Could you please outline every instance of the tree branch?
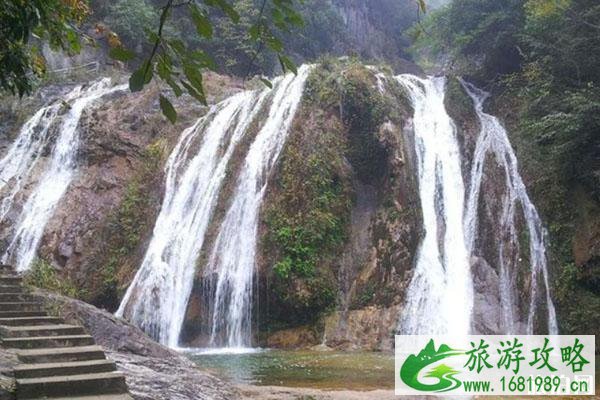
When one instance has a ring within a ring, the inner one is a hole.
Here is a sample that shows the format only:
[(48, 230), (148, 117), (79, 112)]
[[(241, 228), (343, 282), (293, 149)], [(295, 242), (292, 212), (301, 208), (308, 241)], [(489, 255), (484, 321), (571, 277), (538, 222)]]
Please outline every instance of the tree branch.
[(157, 39), (156, 39), (151, 52), (146, 64), (143, 76), (145, 80), (152, 64), (152, 61), (155, 56), (159, 46), (162, 40), (162, 34), (163, 28), (167, 18), (168, 13), (173, 4), (173, 0), (168, 0), (167, 4), (163, 7), (161, 12), (159, 28), (157, 34)]
[[(244, 80), (246, 80), (249, 75), (252, 68), (258, 56), (262, 51), (264, 47), (264, 40), (260, 39), (254, 54), (250, 60), (245, 74), (244, 75)], [(256, 24), (259, 24), (262, 19), (263, 18), (267, 0), (262, 0), (260, 11), (258, 16)], [(259, 33), (263, 33), (260, 30)]]

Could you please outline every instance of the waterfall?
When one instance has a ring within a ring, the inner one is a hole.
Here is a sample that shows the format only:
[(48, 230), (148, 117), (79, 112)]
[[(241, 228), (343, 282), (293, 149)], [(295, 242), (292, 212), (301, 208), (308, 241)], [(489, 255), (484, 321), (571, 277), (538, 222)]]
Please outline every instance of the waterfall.
[(77, 169), (76, 158), (79, 147), (78, 124), (83, 111), (96, 100), (109, 93), (126, 89), (125, 85), (111, 87), (109, 77), (96, 82), (85, 88), (78, 86), (69, 93), (64, 100), (70, 109), (63, 115), (58, 115), (60, 107), (59, 103), (41, 108), (24, 126), (16, 141), (1, 162), (3, 185), (12, 180), (15, 184), (9, 190), (8, 194), (3, 196), (2, 205), (2, 218), (10, 210), (16, 193), (20, 190), (24, 181), (30, 174), (48, 140), (48, 131), (58, 118), (60, 121), (57, 138), (52, 150), (48, 164), (25, 203), (16, 221), (12, 239), (2, 258), (3, 263), (14, 261), (17, 271), (26, 271), (34, 258), (46, 224), (52, 215), (56, 206), (74, 177)]
[[(497, 118), (484, 112), (483, 105), (489, 94), (476, 88), (467, 82), (460, 81), (473, 101), (481, 126), (473, 157), (467, 214), (465, 225), (469, 250), (473, 247), (477, 236), (479, 195), (484, 173), (485, 160), (488, 155), (493, 154), (497, 163), (504, 171), (506, 186), (502, 204), (501, 218), (497, 226), (498, 236), (501, 237), (498, 253), (498, 263), (500, 282), (500, 290), (504, 322), (509, 333), (524, 333), (516, 331), (517, 312), (514, 298), (520, 295), (515, 292), (514, 278), (517, 273), (515, 259), (518, 254), (519, 244), (518, 229), (516, 225), (515, 214), (519, 205), (523, 213), (529, 238), (529, 252), (531, 267), (531, 288), (526, 330), (527, 334), (534, 334), (534, 321), (538, 302), (541, 301), (537, 286), (541, 275), (545, 296), (544, 300), (547, 306), (548, 330), (550, 334), (558, 334), (558, 329), (555, 310), (550, 295), (549, 289), (546, 250), (544, 240), (544, 230), (538, 214), (527, 193), (526, 188), (518, 171), (517, 159), (504, 128)], [(504, 238), (508, 238), (508, 245), (506, 245)], [(510, 251), (515, 248), (516, 254)]]
[(248, 151), (228, 210), (222, 223), (207, 266), (207, 271), (215, 284), (209, 285), (214, 291), (214, 301), (211, 307), (212, 328), (210, 345), (237, 348), (251, 346), (252, 297), (257, 239), (258, 217), (261, 205), (267, 186), (268, 178), (286, 140), (296, 110), (302, 96), (305, 81), (311, 69), (310, 65), (299, 68), (297, 77), (288, 75), (276, 90), (268, 116), (262, 128)]
[(414, 108), (413, 120), (418, 171), (419, 194), (422, 210), (424, 233), (418, 252), (415, 269), (406, 294), (407, 300), (398, 328), (403, 334), (445, 334), (462, 335), (470, 332), (473, 297), (473, 287), (470, 270), (469, 255), (463, 224), (465, 201), (465, 190), (461, 169), (461, 155), (455, 127), (444, 107), (445, 78), (432, 78), (423, 79), (410, 75), (399, 75), (397, 79), (407, 91)]
[[(153, 235), (141, 265), (126, 293), (116, 314), (127, 318), (163, 344), (173, 347), (177, 346), (194, 280), (198, 260), (211, 219), (224, 181), (228, 174), (227, 168), (235, 149), (263, 108), (270, 101), (270, 112), (250, 151), (242, 170), (240, 180), (254, 179), (254, 175), (247, 175), (250, 169), (262, 168), (255, 162), (262, 162), (261, 157), (274, 161), (273, 154), (255, 154), (270, 149), (266, 144), (280, 144), (284, 139), (302, 91), (302, 86), (307, 74), (307, 67), (302, 67), (297, 77), (290, 75), (275, 80), (272, 90), (242, 92), (216, 105), (193, 126), (183, 132), (167, 163), (166, 170), (165, 196), (153, 231)], [(255, 181), (248, 181), (239, 189), (254, 192)], [(255, 236), (247, 236), (240, 245), (247, 246), (255, 241)], [(239, 259), (234, 261), (241, 265), (245, 261), (238, 252)], [(248, 210), (255, 205), (241, 204)], [(234, 229), (243, 229), (240, 224)]]
[[(260, 108), (267, 92), (260, 93), (247, 91), (240, 93), (215, 106), (193, 126), (183, 132), (166, 165), (165, 197), (153, 231), (153, 235), (140, 268), (125, 295), (116, 314), (126, 317), (162, 343), (176, 348), (188, 301), (192, 287), (197, 261), (207, 228), (219, 195), (219, 191), (227, 173), (226, 169), (233, 152)], [(196, 154), (189, 156), (198, 138), (202, 141)], [(226, 150), (221, 154), (223, 146)]]
[(0, 191), (2, 198), (0, 205), (0, 221), (1, 223), (12, 208), (15, 197), (21, 190), (23, 185), (30, 176), (33, 169), (36, 165), (48, 141), (48, 133), (51, 126), (57, 117), (57, 113), (60, 107), (60, 103), (54, 103), (54, 104), (43, 107), (34, 114), (22, 127), (16, 139), (0, 162)]
[[(486, 158), (492, 154), (506, 177), (500, 214), (493, 228), (499, 237), (497, 259), (488, 261), (494, 263), (499, 276), (499, 290), (504, 333), (522, 333), (533, 334), (539, 303), (544, 302), (547, 308), (548, 330), (552, 335), (558, 332), (555, 310), (550, 296), (543, 226), (519, 173), (516, 156), (509, 141), (507, 133), (497, 118), (484, 112), (483, 106), (488, 94), (463, 81), (463, 86), (473, 101), (481, 126), (473, 154), (468, 187), (464, 185), (461, 169), (462, 160), (454, 125), (444, 108), (445, 78), (421, 79), (411, 75), (401, 75), (396, 78), (408, 92), (414, 108), (413, 120), (418, 171), (419, 194), (422, 210), (424, 233), (417, 255), (415, 269), (406, 294), (406, 304), (398, 326), (400, 332), (408, 334), (468, 334), (471, 330), (471, 316), (473, 309), (473, 279), (470, 267), (470, 257), (476, 253), (482, 183), (485, 177)], [(519, 206), (523, 213), (526, 231), (529, 237), (530, 285), (525, 332), (520, 332), (517, 299), (523, 295), (516, 292), (516, 278), (519, 273), (518, 259), (520, 246), (517, 213)]]

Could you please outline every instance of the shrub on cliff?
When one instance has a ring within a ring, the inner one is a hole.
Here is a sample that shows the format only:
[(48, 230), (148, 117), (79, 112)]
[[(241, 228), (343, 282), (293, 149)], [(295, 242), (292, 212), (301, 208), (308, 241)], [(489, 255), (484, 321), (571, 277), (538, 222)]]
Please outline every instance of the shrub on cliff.
[(48, 290), (62, 295), (74, 298), (81, 298), (84, 294), (84, 292), (76, 287), (76, 286), (68, 277), (62, 276), (58, 273), (50, 263), (45, 260), (40, 258), (36, 258), (24, 278), (24, 282), (26, 285)]

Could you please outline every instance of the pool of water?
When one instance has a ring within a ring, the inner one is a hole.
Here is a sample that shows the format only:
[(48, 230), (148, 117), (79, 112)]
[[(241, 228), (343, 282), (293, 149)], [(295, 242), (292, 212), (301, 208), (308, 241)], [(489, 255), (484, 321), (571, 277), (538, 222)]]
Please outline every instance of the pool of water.
[(394, 389), (394, 359), (392, 354), (365, 352), (310, 351), (255, 350), (251, 352), (245, 352), (239, 349), (234, 353), (228, 353), (198, 350), (187, 350), (186, 355), (204, 369), (211, 371), (216, 375), (236, 383), (258, 385), (271, 385), (293, 387), (306, 387), (324, 389), (368, 390), (381, 389)]

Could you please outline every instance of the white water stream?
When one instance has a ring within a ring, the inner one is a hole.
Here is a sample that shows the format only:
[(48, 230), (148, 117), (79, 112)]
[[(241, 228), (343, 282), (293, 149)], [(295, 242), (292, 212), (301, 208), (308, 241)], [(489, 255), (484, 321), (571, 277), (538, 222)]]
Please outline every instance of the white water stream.
[[(217, 105), (192, 127), (184, 131), (167, 164), (165, 197), (153, 232), (153, 236), (143, 261), (116, 314), (126, 317), (162, 343), (172, 347), (177, 347), (193, 283), (199, 256), (224, 181), (227, 176), (227, 168), (234, 151), (267, 100), (269, 112), (244, 162), (230, 209), (226, 214), (206, 271), (214, 272), (219, 277), (215, 303), (222, 307), (221, 297), (226, 296), (236, 301), (229, 306), (241, 311), (229, 322), (234, 332), (250, 318), (251, 298), (238, 295), (252, 285), (252, 273), (246, 270), (254, 265), (256, 218), (264, 190), (265, 179), (283, 145), (297, 106), (309, 68), (305, 66), (299, 70), (298, 76), (291, 75), (275, 80), (273, 89), (259, 92), (242, 92)], [(220, 282), (227, 282), (235, 265), (244, 271), (235, 272), (236, 286), (226, 286)], [(244, 331), (249, 336), (242, 341), (217, 344), (237, 347), (240, 343), (249, 344), (250, 335)], [(193, 146), (199, 137), (201, 141), (194, 154)]]
[[(155, 224), (152, 238), (141, 266), (126, 293), (116, 314), (126, 317), (162, 343), (176, 348), (178, 340), (194, 278), (197, 260), (212, 213), (216, 204), (223, 181), (226, 176), (226, 167), (237, 145), (246, 132), (266, 95), (254, 92), (242, 92), (215, 106), (193, 126), (183, 132), (166, 165), (166, 176), (165, 195), (160, 213)], [(201, 142), (196, 154), (190, 154), (195, 143), (200, 138)]]
[[(518, 333), (533, 334), (538, 302), (542, 301), (546, 303), (547, 310), (548, 330), (549, 334), (558, 334), (558, 328), (555, 310), (549, 292), (548, 272), (543, 227), (536, 209), (529, 197), (524, 183), (518, 171), (518, 162), (505, 129), (497, 118), (483, 111), (483, 105), (489, 94), (462, 80), (463, 86), (472, 99), (481, 125), (481, 129), (473, 156), (467, 216), (465, 224), (469, 249), (473, 247), (477, 238), (478, 218), (478, 209), (481, 185), (484, 177), (484, 170), (486, 158), (491, 155), (495, 156), (494, 160), (503, 169), (505, 177), (505, 186), (501, 217), (496, 229), (500, 240), (497, 260), (500, 273), (500, 290), (504, 323), (508, 333)], [(531, 281), (531, 290), (529, 294), (529, 307), (525, 332), (518, 332), (517, 322), (518, 318), (515, 299), (518, 297), (516, 281), (518, 262), (516, 262), (520, 245), (516, 217), (519, 206), (522, 210), (529, 239), (529, 254)], [(538, 285), (543, 285), (545, 296), (541, 300)]]
[[(22, 127), (16, 139), (0, 162), (0, 191), (2, 199), (0, 203), (0, 223), (4, 219), (13, 206), (15, 197), (21, 190), (41, 156), (43, 151), (47, 144), (48, 140), (48, 133), (53, 123), (57, 117), (57, 113), (60, 107), (60, 102), (43, 107), (34, 114)], [(79, 89), (75, 89), (67, 98), (77, 91)]]
[(249, 347), (252, 343), (252, 299), (257, 238), (258, 216), (271, 170), (276, 162), (286, 140), (297, 108), (302, 96), (305, 81), (311, 70), (311, 66), (302, 66), (295, 77), (290, 75), (284, 78), (275, 93), (267, 119), (250, 148), (244, 162), (230, 206), (222, 223), (207, 267), (207, 272), (214, 272), (216, 276), (216, 285), (213, 304), (211, 308), (212, 328), (210, 343), (213, 347), (223, 346), (233, 348)]
[(80, 144), (78, 125), (83, 111), (101, 97), (113, 92), (126, 89), (126, 85), (111, 86), (109, 77), (98, 81), (85, 88), (78, 86), (65, 97), (64, 101), (70, 107), (65, 114), (59, 116), (60, 105), (56, 104), (42, 108), (24, 125), (15, 143), (1, 162), (3, 185), (12, 180), (14, 184), (2, 200), (2, 218), (11, 209), (16, 193), (22, 189), (23, 182), (30, 174), (48, 140), (48, 131), (55, 121), (60, 120), (57, 137), (46, 168), (24, 205), (16, 221), (12, 239), (1, 260), (4, 264), (13, 262), (17, 271), (23, 271), (28, 269), (35, 256), (46, 225), (58, 203), (76, 174), (77, 168), (76, 160)]
[[(506, 177), (501, 214), (494, 229), (498, 232), (498, 260), (486, 260), (496, 266), (499, 276), (499, 286), (504, 333), (534, 333), (540, 303), (545, 303), (547, 309), (548, 333), (558, 333), (555, 310), (550, 296), (543, 226), (518, 171), (517, 160), (506, 133), (499, 120), (483, 111), (483, 104), (488, 94), (463, 81), (464, 87), (473, 100), (481, 128), (474, 151), (467, 192), (464, 184), (461, 169), (462, 159), (454, 125), (444, 106), (445, 79), (432, 77), (423, 79), (410, 75), (401, 75), (396, 78), (407, 91), (414, 108), (413, 124), (418, 171), (419, 194), (422, 211), (424, 235), (418, 250), (415, 270), (407, 291), (406, 302), (398, 326), (400, 332), (406, 334), (447, 334), (456, 335), (469, 334), (472, 329), (471, 317), (474, 305), (472, 276), (470, 260), (476, 249), (482, 183), (485, 176), (486, 158), (492, 154)], [(519, 230), (516, 212), (521, 207), (529, 240), (530, 273), (529, 304), (525, 323), (520, 324), (516, 301), (518, 297), (516, 281), (519, 273)]]
[(469, 333), (473, 303), (473, 290), (467, 245), (463, 228), (464, 195), (465, 191), (461, 170), (461, 156), (456, 134), (456, 129), (444, 106), (445, 78), (421, 79), (412, 75), (401, 75), (396, 78), (408, 92), (414, 108), (413, 123), (418, 170), (419, 195), (422, 209), (424, 236), (418, 250), (416, 267), (406, 295), (407, 299), (398, 328), (403, 334), (445, 334), (460, 335)]

